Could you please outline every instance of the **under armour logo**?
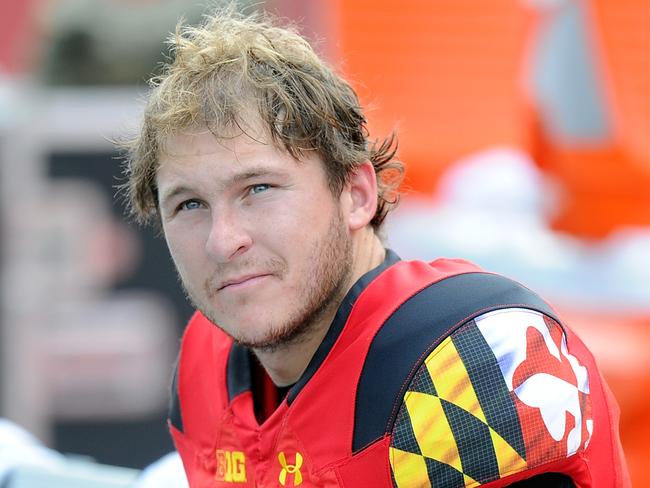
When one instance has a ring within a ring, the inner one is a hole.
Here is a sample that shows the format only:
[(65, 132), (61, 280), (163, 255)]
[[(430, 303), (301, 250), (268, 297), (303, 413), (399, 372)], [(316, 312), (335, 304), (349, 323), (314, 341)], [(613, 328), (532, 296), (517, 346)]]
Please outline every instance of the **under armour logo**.
[(302, 475), (300, 469), (303, 463), (303, 459), (302, 455), (298, 452), (296, 452), (295, 457), (295, 464), (291, 465), (287, 463), (286, 457), (284, 452), (280, 452), (278, 455), (278, 459), (282, 469), (279, 476), (279, 481), (282, 486), (285, 486), (288, 473), (289, 474), (293, 474), (293, 486), (299, 486), (303, 480)]

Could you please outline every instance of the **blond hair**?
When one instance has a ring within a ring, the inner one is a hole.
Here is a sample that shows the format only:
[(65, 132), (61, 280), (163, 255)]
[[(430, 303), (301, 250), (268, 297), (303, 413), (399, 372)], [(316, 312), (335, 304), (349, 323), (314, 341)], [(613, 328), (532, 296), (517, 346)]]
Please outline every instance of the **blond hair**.
[(197, 27), (180, 25), (169, 39), (173, 60), (164, 66), (163, 74), (150, 80), (152, 90), (148, 99), (140, 132), (122, 145), (126, 150), (124, 191), (130, 213), (140, 222), (146, 223), (159, 213), (155, 178), (161, 152), (167, 138), (181, 130), (202, 127), (208, 128), (218, 139), (235, 129), (245, 132), (251, 121), (244, 120), (244, 114), (254, 113), (271, 136), (271, 141), (298, 160), (305, 151), (317, 151), (325, 166), (329, 185), (334, 194), (339, 194), (352, 171), (362, 162), (370, 160), (375, 168), (378, 182), (378, 209), (370, 225), (379, 228), (388, 212), (398, 199), (397, 189), (403, 172), (402, 164), (394, 159), (397, 145), (395, 136), (391, 135), (382, 141), (369, 142), (365, 118), (356, 94), (350, 85), (325, 64), (293, 26), (278, 27), (275, 20), (260, 14), (242, 15), (229, 8), (205, 17), (203, 23)]

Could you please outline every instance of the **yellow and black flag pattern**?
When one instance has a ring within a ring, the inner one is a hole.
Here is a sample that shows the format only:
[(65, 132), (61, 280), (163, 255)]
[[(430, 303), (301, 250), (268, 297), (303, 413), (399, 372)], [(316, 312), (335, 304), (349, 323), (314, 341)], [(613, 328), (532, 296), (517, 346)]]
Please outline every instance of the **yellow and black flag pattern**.
[(492, 350), (475, 324), (471, 322), (443, 341), (427, 358), (415, 376), (406, 393), (395, 423), (390, 451), (390, 461), (395, 485), (400, 488), (443, 487), (471, 487), (480, 485), (526, 468), (524, 440), (516, 408)]

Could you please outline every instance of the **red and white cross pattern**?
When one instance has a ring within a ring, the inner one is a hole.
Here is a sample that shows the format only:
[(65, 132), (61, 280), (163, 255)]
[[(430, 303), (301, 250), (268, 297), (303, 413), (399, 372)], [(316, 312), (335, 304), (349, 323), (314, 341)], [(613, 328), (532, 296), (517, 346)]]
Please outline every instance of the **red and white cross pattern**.
[(587, 447), (593, 428), (589, 392), (589, 381), (587, 370), (567, 348), (566, 336), (558, 323), (540, 313), (528, 309), (510, 308), (487, 313), (476, 319), (476, 324), (495, 355), (501, 372), (517, 408), (526, 447), (526, 459), (529, 466), (569, 456)]

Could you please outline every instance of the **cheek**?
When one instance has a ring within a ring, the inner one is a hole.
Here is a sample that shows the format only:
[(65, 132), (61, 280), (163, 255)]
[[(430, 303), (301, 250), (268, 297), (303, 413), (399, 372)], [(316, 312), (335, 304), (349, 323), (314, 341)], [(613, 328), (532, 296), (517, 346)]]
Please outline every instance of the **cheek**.
[(330, 221), (337, 210), (331, 198), (310, 198), (298, 199), (290, 205), (286, 205), (277, 212), (274, 218), (260, 223), (268, 232), (277, 239), (285, 242), (288, 249), (296, 250), (304, 248), (306, 244), (315, 240), (328, 231)]
[(202, 250), (203, 248), (198, 233), (194, 233), (190, 231), (185, 231), (171, 226), (168, 228), (164, 228), (165, 237), (170, 254), (178, 271), (182, 277), (186, 277), (188, 273), (201, 268)]

